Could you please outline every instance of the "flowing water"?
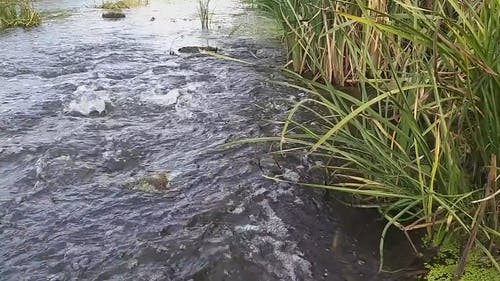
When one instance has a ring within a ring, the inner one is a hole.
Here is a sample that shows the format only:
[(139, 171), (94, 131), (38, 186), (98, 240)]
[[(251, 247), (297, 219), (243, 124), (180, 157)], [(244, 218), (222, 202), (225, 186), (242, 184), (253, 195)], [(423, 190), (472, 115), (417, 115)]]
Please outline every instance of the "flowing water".
[[(103, 20), (93, 1), (44, 0), (36, 2), (41, 10), (63, 14), (45, 21), (40, 27), (27, 30), (11, 29), (0, 33), (0, 280), (387, 280), (376, 274), (379, 227), (363, 213), (340, 207), (324, 199), (323, 193), (264, 179), (261, 174), (270, 173), (291, 180), (307, 180), (311, 163), (306, 159), (289, 159), (276, 164), (266, 145), (245, 145), (223, 149), (222, 145), (232, 140), (275, 134), (279, 128), (268, 120), (280, 119), (288, 108), (286, 100), (300, 98), (301, 94), (267, 83), (268, 79), (280, 75), (265, 67), (258, 67), (196, 54), (179, 54), (176, 50), (184, 46), (217, 46), (225, 54), (261, 65), (280, 65), (279, 44), (249, 27), (262, 28), (262, 20), (237, 1), (214, 1), (213, 32), (201, 32), (196, 15), (196, 1), (154, 1), (148, 6), (126, 11), (127, 18), (119, 21)], [(167, 190), (142, 190), (139, 179), (169, 174), (170, 183)]]

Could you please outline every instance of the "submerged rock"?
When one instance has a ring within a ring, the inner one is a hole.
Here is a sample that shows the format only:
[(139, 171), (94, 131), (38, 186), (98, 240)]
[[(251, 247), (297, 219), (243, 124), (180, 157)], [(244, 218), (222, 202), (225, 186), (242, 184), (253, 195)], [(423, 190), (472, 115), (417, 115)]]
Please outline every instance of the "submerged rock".
[(125, 18), (125, 14), (123, 12), (119, 11), (107, 11), (102, 14), (102, 18), (113, 19), (118, 19)]
[(199, 46), (186, 46), (178, 49), (178, 52), (181, 53), (199, 53), (200, 51), (204, 51), (217, 52), (219, 48), (215, 47), (207, 46), (203, 47)]
[(160, 173), (153, 175), (144, 177), (138, 180), (135, 180), (126, 184), (129, 188), (133, 190), (137, 190), (149, 192), (163, 192), (168, 191), (170, 184), (170, 177), (169, 173), (165, 172), (164, 173)]

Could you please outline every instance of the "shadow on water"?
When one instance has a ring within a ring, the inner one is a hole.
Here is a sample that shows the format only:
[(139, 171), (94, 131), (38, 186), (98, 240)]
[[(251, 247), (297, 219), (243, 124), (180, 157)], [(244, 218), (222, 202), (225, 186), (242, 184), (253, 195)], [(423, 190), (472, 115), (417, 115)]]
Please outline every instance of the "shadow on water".
[[(302, 181), (304, 165), (298, 160), (286, 160), (288, 168), (277, 167), (267, 153), (268, 147), (263, 145), (247, 145), (221, 150), (220, 146), (231, 140), (276, 134), (280, 128), (265, 120), (279, 120), (290, 106), (284, 99), (299, 98), (304, 95), (268, 83), (269, 76), (279, 77), (279, 73), (197, 54), (169, 54), (170, 49), (176, 50), (184, 46), (216, 46), (225, 54), (265, 65), (280, 65), (279, 44), (274, 40), (256, 40), (251, 36), (227, 36), (243, 22), (255, 20), (238, 1), (214, 1), (216, 30), (210, 33), (199, 32), (195, 2), (183, 1), (154, 1), (147, 7), (126, 11), (127, 18), (118, 22), (103, 21), (90, 1), (46, 1), (37, 2), (42, 9), (71, 9), (71, 14), (30, 30), (10, 30), (1, 34), (0, 89), (0, 240), (0, 276), (6, 280), (392, 280), (377, 274), (377, 253), (380, 224), (364, 213), (343, 207), (325, 198), (322, 191), (299, 188), (295, 185), (275, 183), (262, 178), (263, 169)], [(127, 183), (167, 173), (169, 182), (157, 193), (128, 187)]]

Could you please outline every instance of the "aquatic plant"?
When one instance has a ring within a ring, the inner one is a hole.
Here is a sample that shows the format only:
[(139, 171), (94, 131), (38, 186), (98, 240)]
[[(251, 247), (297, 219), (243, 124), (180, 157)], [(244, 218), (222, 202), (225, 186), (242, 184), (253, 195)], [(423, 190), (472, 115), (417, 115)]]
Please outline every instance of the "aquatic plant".
[[(326, 184), (306, 183), (302, 185), (355, 194), (357, 206), (378, 209), (387, 222), (380, 241), (381, 269), (383, 264), (384, 237), (389, 227), (397, 227), (406, 234), (412, 244), (409, 232), (424, 228), (434, 247), (439, 247), (444, 239), (454, 238), (464, 246), (454, 273), (454, 281), (462, 276), (469, 253), (476, 249), (500, 272), (495, 252), (500, 236), (498, 223), (500, 200), (499, 160), (500, 154), (500, 58), (500, 20), (498, 16), (500, 0), (460, 1), (456, 0), (414, 1), (355, 0), (349, 1), (301, 0), (253, 0), (279, 21), (289, 54), (288, 66), (295, 82), (283, 83), (288, 86), (309, 93), (310, 97), (296, 103), (283, 124), (282, 135), (264, 139), (279, 141), (282, 154), (306, 149), (309, 155), (325, 159), (325, 169), (331, 180)], [(304, 113), (313, 118), (304, 121)]]
[(0, 29), (12, 27), (30, 27), (39, 25), (41, 22), (41, 18), (40, 14), (34, 7), (32, 0), (0, 0)]
[(129, 182), (125, 184), (128, 187), (133, 190), (138, 190), (148, 192), (167, 192), (170, 186), (171, 176), (166, 172), (160, 173), (148, 176)]
[[(459, 245), (456, 244), (444, 246), (442, 251), (437, 256), (434, 260), (426, 264), (428, 271), (425, 277), (429, 281), (448, 281), (453, 279), (456, 271), (456, 262), (460, 257)], [(481, 281), (498, 280), (500, 275), (498, 273), (487, 260), (481, 259), (482, 255), (477, 250), (470, 253), (469, 261), (464, 269), (464, 273), (460, 280), (463, 281)]]
[(101, 5), (97, 6), (100, 8), (110, 10), (128, 9), (136, 7), (144, 6), (149, 4), (149, 0), (106, 0), (108, 1), (103, 1)]
[(203, 30), (208, 30), (209, 28), (210, 14), (209, 12), (210, 0), (198, 0), (198, 14), (200, 19), (201, 25)]

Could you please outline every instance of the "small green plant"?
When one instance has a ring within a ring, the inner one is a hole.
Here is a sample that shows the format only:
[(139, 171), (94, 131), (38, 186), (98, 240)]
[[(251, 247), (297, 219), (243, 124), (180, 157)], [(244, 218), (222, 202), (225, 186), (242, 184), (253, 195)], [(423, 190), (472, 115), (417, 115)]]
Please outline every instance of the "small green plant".
[(0, 29), (12, 27), (31, 27), (39, 25), (41, 22), (41, 17), (39, 12), (35, 9), (32, 0), (0, 0)]
[(128, 9), (136, 7), (144, 6), (149, 4), (149, 0), (111, 0), (107, 1), (103, 1), (101, 5), (97, 6), (100, 8), (109, 10), (113, 10)]
[(207, 30), (209, 29), (210, 15), (209, 9), (210, 1), (211, 0), (198, 0), (198, 13), (200, 20), (202, 28), (202, 30)]

